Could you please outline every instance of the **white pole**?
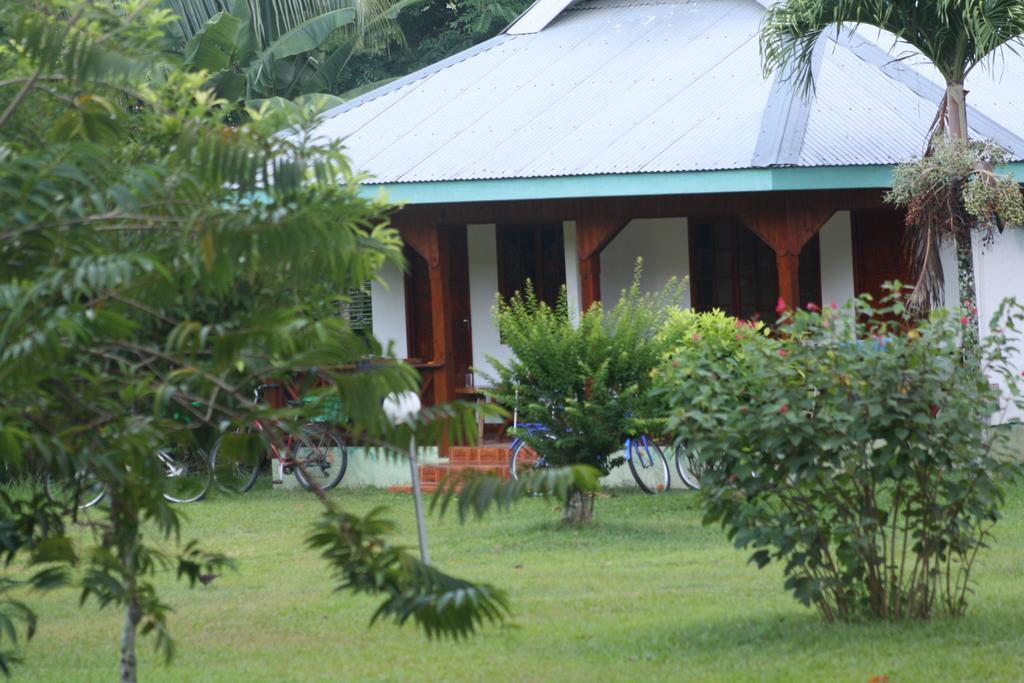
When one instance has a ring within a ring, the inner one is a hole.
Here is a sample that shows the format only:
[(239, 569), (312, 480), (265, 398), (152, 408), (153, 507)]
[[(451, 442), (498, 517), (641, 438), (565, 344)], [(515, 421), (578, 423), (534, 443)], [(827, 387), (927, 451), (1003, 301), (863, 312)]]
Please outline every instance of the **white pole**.
[[(409, 444), (409, 459), (418, 537), (421, 555), (421, 561), (426, 565), (430, 563), (422, 504), (422, 498), (419, 475), (415, 431), (412, 432)], [(397, 425), (405, 423), (415, 430), (416, 422), (415, 417), (422, 407), (419, 396), (413, 392), (406, 392), (402, 394), (392, 394), (385, 398), (382, 406), (383, 410), (392, 424)]]
[(409, 454), (409, 458), (411, 473), (415, 512), (417, 525), (418, 537), (422, 562), (426, 565), (430, 564), (429, 554), (425, 529), (425, 524), (422, 506), (422, 501), (417, 458), (417, 453), (415, 435), (410, 436)]

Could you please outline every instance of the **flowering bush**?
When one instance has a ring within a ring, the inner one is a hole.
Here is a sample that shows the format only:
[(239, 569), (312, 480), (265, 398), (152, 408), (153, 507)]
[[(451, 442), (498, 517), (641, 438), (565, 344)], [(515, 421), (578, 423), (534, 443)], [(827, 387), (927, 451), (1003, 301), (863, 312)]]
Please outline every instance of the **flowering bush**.
[[(676, 375), (674, 368), (712, 361), (723, 364), (742, 363), (743, 348), (748, 344), (771, 345), (770, 328), (758, 321), (747, 321), (732, 317), (717, 308), (707, 312), (698, 312), (691, 309), (675, 309), (670, 314), (658, 336), (659, 344), (664, 350), (664, 357), (661, 366), (655, 370), (655, 385), (654, 396), (661, 400), (658, 417), (665, 417), (671, 409), (664, 399), (673, 394), (672, 389)], [(706, 465), (690, 442), (683, 435), (676, 440), (676, 451), (684, 457), (693, 480), (698, 481), (702, 478)], [(665, 431), (663, 421), (656, 431)]]
[(1005, 302), (980, 350), (981, 364), (961, 361), (961, 317), (939, 309), (924, 320), (911, 319), (898, 289), (875, 308), (867, 297), (838, 310), (786, 312), (773, 344), (755, 343), (756, 336), (745, 337), (738, 353), (724, 356), (711, 345), (690, 348), (687, 362), (674, 367), (667, 391), (672, 408), (670, 428), (715, 466), (706, 470), (702, 484), (706, 523), (720, 523), (736, 546), (753, 550), (751, 560), (761, 567), (773, 561), (783, 561), (787, 588), (804, 604), (815, 605), (826, 619), (846, 620), (862, 615), (891, 619), (927, 618), (936, 613), (960, 616), (966, 609), (972, 564), (999, 516), (1003, 484), (1019, 467), (997, 456), (1003, 432), (988, 427), (1001, 408), (999, 392), (985, 375), (998, 376), (1011, 400), (1023, 408), (1021, 378), (1011, 365), (1024, 315), (1024, 306)]

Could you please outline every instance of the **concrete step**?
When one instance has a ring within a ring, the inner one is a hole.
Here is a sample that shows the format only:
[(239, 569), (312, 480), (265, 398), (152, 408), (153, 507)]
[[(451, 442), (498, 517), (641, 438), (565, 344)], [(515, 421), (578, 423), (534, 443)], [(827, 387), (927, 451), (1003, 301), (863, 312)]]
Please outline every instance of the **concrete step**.
[[(500, 463), (455, 463), (451, 462), (442, 464), (423, 465), (419, 466), (421, 490), (426, 493), (433, 493), (446, 478), (454, 474), (468, 471), (495, 474), (503, 478), (509, 478), (507, 461)], [(399, 493), (408, 493), (412, 490), (411, 485), (399, 485), (389, 487), (389, 491)]]

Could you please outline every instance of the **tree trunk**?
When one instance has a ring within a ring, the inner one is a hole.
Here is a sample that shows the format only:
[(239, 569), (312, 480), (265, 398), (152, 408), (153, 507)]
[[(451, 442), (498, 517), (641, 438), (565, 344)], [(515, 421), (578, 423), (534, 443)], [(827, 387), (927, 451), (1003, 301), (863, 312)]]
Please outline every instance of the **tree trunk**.
[[(972, 236), (971, 230), (963, 234), (956, 234), (955, 241), (959, 295), (959, 302), (947, 302), (947, 306), (953, 307), (957, 303), (965, 308), (970, 321), (964, 328), (963, 347), (965, 354), (973, 353), (977, 346), (979, 337), (978, 321), (973, 312), (977, 305)], [(947, 83), (946, 96), (946, 110), (948, 121), (948, 134), (951, 139), (967, 143), (969, 139), (964, 88), (962, 83)]]
[(578, 526), (590, 523), (593, 517), (594, 495), (591, 493), (586, 493), (575, 486), (570, 486), (567, 492), (565, 503), (563, 507), (562, 522), (567, 525)]
[(120, 683), (137, 683), (136, 639), (138, 625), (141, 619), (141, 612), (134, 594), (129, 600), (126, 607), (120, 653)]
[(966, 112), (965, 94), (963, 83), (948, 83), (946, 91), (946, 112), (948, 120), (948, 134), (951, 139), (965, 141), (969, 140)]

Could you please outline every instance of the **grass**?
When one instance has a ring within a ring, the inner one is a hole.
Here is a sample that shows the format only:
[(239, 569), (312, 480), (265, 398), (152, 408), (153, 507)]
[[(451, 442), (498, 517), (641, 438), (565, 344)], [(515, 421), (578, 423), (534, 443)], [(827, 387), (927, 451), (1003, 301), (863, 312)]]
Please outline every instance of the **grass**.
[[(319, 507), (308, 493), (263, 490), (240, 498), (220, 497), (187, 507), (189, 534), (236, 558), (239, 569), (193, 591), (165, 576), (160, 580), (163, 598), (175, 608), (171, 624), (179, 654), (168, 667), (141, 641), (141, 681), (681, 681), (864, 681), (883, 674), (891, 681), (1018, 681), (1024, 668), (1024, 488), (1012, 490), (1005, 520), (997, 526), (993, 549), (982, 557), (976, 572), (977, 590), (966, 618), (928, 623), (828, 625), (784, 593), (778, 567), (758, 571), (713, 528), (702, 528), (694, 494), (674, 493), (653, 498), (630, 493), (599, 499), (596, 526), (579, 532), (559, 529), (551, 501), (528, 499), (509, 512), (460, 526), (454, 517), (429, 521), (431, 549), (436, 564), (457, 575), (496, 584), (508, 590), (515, 613), (511, 626), (488, 628), (466, 642), (432, 642), (410, 627), (366, 626), (376, 603), (370, 598), (334, 593), (326, 563), (304, 548), (304, 536)], [(41, 617), (39, 633), (25, 649), (15, 680), (64, 682), (114, 680), (121, 613), (78, 604), (72, 590), (31, 598)], [(401, 540), (411, 545), (415, 538), (411, 498), (369, 490), (335, 493), (351, 511), (388, 504), (400, 522)]]

